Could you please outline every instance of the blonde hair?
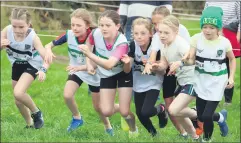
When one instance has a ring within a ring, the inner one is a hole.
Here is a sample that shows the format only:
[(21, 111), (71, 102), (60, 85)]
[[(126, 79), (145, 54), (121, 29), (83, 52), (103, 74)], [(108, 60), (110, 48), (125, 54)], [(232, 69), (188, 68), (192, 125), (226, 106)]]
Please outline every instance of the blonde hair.
[(12, 19), (23, 20), (28, 24), (32, 23), (31, 22), (31, 16), (27, 10), (25, 9), (18, 8), (14, 8), (11, 13), (11, 17), (10, 18)]
[(179, 23), (180, 24), (178, 19), (174, 16), (172, 15), (170, 15), (166, 17), (158, 24), (164, 24), (168, 26), (174, 31), (178, 31), (179, 27)]
[(162, 15), (165, 17), (171, 14), (169, 9), (165, 6), (158, 6), (160, 7), (156, 7), (152, 13), (152, 15), (157, 15), (155, 14)]
[(90, 13), (85, 9), (79, 8), (77, 9), (70, 14), (71, 19), (73, 17), (82, 19), (84, 22), (92, 28), (96, 28), (96, 26), (92, 21), (92, 17)]
[(133, 30), (135, 25), (144, 25), (146, 29), (148, 29), (151, 34), (152, 32), (152, 24), (150, 20), (146, 18), (138, 18), (134, 20), (132, 26), (132, 32)]

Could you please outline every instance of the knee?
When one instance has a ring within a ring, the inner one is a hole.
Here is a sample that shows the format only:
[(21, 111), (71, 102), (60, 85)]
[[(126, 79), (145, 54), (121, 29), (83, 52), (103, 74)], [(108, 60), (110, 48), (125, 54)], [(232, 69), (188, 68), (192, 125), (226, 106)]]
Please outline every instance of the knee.
[(64, 98), (65, 100), (69, 100), (72, 99), (73, 95), (69, 92), (68, 91), (64, 91)]
[(127, 110), (120, 110), (120, 113), (122, 117), (127, 117), (129, 115), (129, 111)]
[(171, 106), (169, 106), (168, 111), (168, 113), (172, 116), (176, 116), (178, 114), (176, 109)]
[(16, 99), (20, 99), (24, 96), (24, 92), (14, 89), (14, 96)]
[(111, 109), (104, 109), (106, 108), (102, 109), (101, 110), (102, 115), (106, 117), (110, 117), (113, 113), (113, 110)]

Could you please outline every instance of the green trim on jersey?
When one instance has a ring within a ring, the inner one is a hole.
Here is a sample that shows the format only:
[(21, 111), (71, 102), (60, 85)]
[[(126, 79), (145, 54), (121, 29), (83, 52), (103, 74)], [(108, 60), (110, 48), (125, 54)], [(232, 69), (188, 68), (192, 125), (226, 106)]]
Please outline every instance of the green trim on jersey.
[(40, 55), (38, 51), (34, 53), (33, 56), (34, 57), (38, 56), (39, 55)]
[(104, 59), (109, 59), (109, 58), (104, 56), (99, 53), (98, 52), (96, 49), (95, 54), (96, 55)]
[(73, 49), (72, 49), (68, 47), (68, 51), (73, 57), (77, 58), (77, 56), (81, 56), (80, 55), (85, 57), (85, 55), (81, 52), (77, 50)]
[(195, 70), (199, 72), (201, 74), (208, 74), (214, 76), (219, 76), (223, 75), (228, 74), (227, 69), (222, 70), (218, 72), (207, 72), (203, 69), (198, 68), (200, 67), (195, 67)]
[[(81, 55), (82, 56), (86, 57), (85, 56), (81, 51), (80, 51), (73, 49), (71, 49), (68, 45), (68, 52), (75, 58), (76, 58)], [(74, 38), (76, 42), (77, 45), (79, 45), (79, 43), (77, 37), (74, 36)], [(66, 38), (68, 44), (68, 31), (69, 31), (71, 30), (67, 30), (66, 33)], [(86, 42), (85, 40), (84, 45)]]

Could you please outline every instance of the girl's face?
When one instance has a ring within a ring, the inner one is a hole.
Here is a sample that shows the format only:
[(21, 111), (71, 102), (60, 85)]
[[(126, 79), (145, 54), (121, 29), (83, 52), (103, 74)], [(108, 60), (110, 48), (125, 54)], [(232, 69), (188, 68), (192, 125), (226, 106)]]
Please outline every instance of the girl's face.
[(99, 27), (104, 38), (106, 39), (110, 38), (115, 37), (115, 36), (118, 31), (120, 27), (120, 24), (118, 24), (116, 25), (113, 21), (113, 20), (108, 17), (101, 17), (99, 21)]
[(163, 44), (168, 44), (168, 45), (173, 42), (175, 38), (178, 32), (179, 31), (174, 31), (172, 28), (165, 24), (159, 24), (158, 27), (158, 32), (160, 39)]
[(135, 41), (137, 42), (139, 46), (143, 46), (147, 44), (149, 44), (150, 38), (152, 35), (149, 30), (144, 26), (146, 25), (141, 24), (143, 25), (135, 25), (133, 29), (133, 36)]
[(156, 15), (152, 15), (152, 22), (155, 28), (155, 31), (158, 31), (158, 26), (159, 22), (161, 22), (164, 18), (164, 16), (159, 14), (154, 14)]
[(203, 24), (202, 31), (203, 32), (206, 39), (208, 40), (212, 40), (217, 38), (218, 36), (218, 34), (219, 30), (214, 26), (209, 24), (205, 24), (204, 26)]
[(11, 19), (11, 24), (13, 28), (13, 33), (14, 31), (15, 36), (20, 37), (25, 37), (29, 27), (30, 27), (30, 24), (27, 24), (26, 21), (22, 20), (15, 19)]
[(86, 34), (86, 32), (89, 27), (90, 26), (86, 25), (85, 21), (83, 19), (75, 17), (72, 17), (71, 20), (71, 29), (76, 37), (79, 37)]

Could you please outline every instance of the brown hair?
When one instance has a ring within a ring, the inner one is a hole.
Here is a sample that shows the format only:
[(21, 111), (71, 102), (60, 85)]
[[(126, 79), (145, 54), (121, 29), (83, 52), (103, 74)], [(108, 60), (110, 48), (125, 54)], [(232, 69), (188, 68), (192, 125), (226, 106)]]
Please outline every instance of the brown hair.
[(11, 17), (10, 18), (12, 19), (23, 20), (28, 24), (32, 23), (31, 22), (31, 16), (27, 10), (25, 9), (18, 8), (14, 8), (11, 13)]
[(90, 26), (90, 28), (94, 29), (94, 28), (98, 27), (92, 22), (92, 17), (89, 11), (88, 11), (85, 9), (79, 8), (77, 9), (70, 14), (71, 19), (73, 17), (82, 19), (86, 24)]
[(119, 24), (120, 24), (120, 16), (116, 11), (112, 10), (108, 10), (106, 11), (105, 11), (100, 15), (99, 20), (103, 17), (107, 17), (111, 19), (116, 25)]
[[(110, 18), (116, 25), (119, 24), (120, 24), (120, 16), (116, 11), (112, 10), (107, 10), (103, 12), (100, 16), (98, 20), (98, 22), (101, 18), (106, 17)], [(122, 28), (120, 26), (119, 31), (119, 32), (124, 33)]]
[(152, 15), (157, 15), (155, 14), (162, 15), (165, 17), (171, 14), (169, 9), (165, 6), (158, 6), (160, 7), (156, 7), (152, 13)]
[(144, 25), (146, 29), (148, 29), (151, 34), (152, 32), (152, 24), (150, 20), (146, 18), (138, 18), (134, 20), (132, 26), (132, 32), (133, 30), (135, 25)]
[(175, 16), (171, 15), (167, 16), (160, 22), (160, 24), (164, 24), (168, 26), (174, 31), (178, 31), (179, 27), (179, 21)]

